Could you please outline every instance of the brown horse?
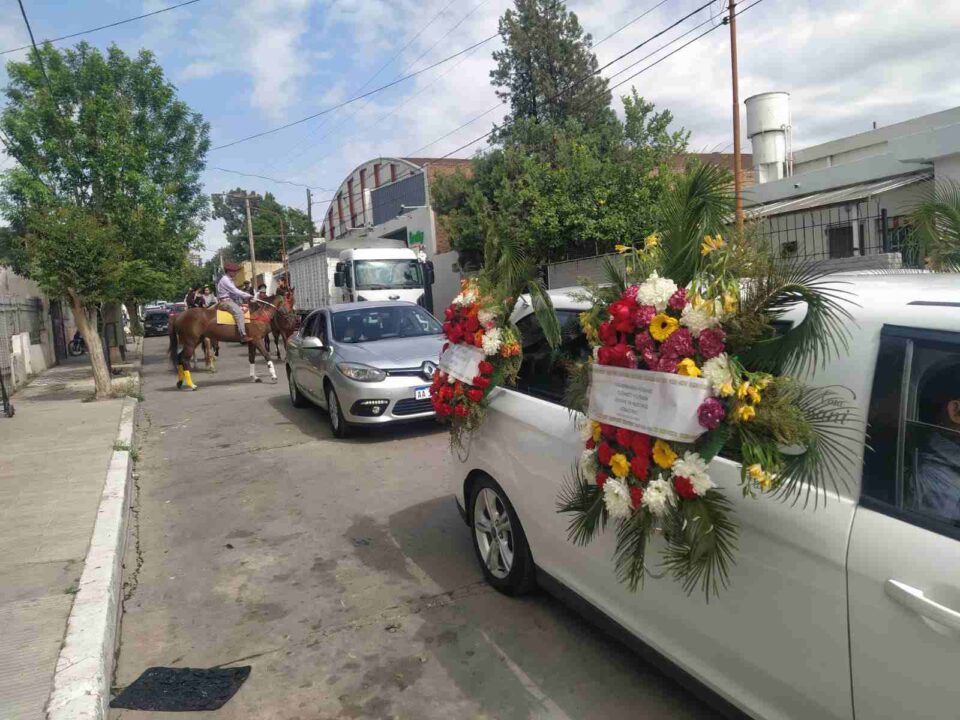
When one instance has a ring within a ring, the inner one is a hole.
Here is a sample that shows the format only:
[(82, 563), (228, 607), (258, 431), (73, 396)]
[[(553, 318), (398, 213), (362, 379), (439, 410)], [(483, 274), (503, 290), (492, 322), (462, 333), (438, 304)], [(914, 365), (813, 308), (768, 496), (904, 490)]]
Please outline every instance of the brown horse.
[[(196, 390), (189, 368), (195, 350), (205, 338), (228, 342), (241, 342), (241, 337), (235, 325), (218, 324), (216, 307), (206, 308), (192, 308), (178, 315), (174, 321), (170, 339), (169, 356), (178, 373), (177, 388), (183, 387), (184, 381), (190, 389)], [(250, 321), (246, 323), (246, 330), (251, 339), (248, 345), (251, 379), (257, 381), (254, 360), (257, 351), (265, 358), (273, 383), (278, 379), (271, 359), (264, 346), (263, 337), (270, 331), (274, 318), (285, 299), (283, 295), (276, 295), (263, 300), (251, 300)]]
[(297, 331), (299, 322), (297, 316), (285, 305), (280, 307), (271, 324), (271, 330), (276, 348), (277, 360), (282, 359), (280, 350), (282, 345), (286, 347), (287, 340)]

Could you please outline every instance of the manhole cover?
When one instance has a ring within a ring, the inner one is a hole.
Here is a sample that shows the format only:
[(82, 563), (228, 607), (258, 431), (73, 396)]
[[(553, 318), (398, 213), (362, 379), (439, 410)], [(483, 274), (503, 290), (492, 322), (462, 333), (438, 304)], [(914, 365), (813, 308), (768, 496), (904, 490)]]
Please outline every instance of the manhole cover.
[(149, 668), (119, 694), (109, 705), (113, 708), (168, 712), (217, 710), (233, 697), (251, 673), (251, 666), (238, 667), (201, 669), (197, 668), (178, 668), (156, 667)]

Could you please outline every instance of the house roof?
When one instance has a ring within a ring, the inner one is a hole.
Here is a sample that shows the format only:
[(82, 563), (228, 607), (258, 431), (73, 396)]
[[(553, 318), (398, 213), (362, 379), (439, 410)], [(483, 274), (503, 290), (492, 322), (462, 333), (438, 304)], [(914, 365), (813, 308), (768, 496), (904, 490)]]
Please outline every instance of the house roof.
[(933, 176), (931, 172), (921, 172), (901, 175), (847, 186), (760, 205), (749, 208), (747, 212), (750, 217), (765, 217), (851, 202), (920, 182), (931, 180)]

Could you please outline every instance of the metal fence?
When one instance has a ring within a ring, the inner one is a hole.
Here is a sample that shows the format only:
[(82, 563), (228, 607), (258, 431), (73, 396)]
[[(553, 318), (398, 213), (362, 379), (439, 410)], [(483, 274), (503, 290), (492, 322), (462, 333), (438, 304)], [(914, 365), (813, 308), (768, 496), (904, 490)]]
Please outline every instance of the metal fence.
[(9, 378), (11, 374), (13, 344), (12, 337), (21, 333), (29, 333), (31, 344), (40, 343), (45, 329), (43, 305), (39, 298), (28, 298), (30, 299), (0, 297), (0, 373)]

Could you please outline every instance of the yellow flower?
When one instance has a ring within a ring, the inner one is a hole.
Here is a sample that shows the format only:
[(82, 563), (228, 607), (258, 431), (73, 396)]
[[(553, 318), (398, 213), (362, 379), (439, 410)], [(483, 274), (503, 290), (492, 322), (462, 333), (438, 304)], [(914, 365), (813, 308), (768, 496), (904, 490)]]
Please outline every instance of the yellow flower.
[(749, 386), (747, 392), (748, 396), (750, 400), (753, 404), (757, 404), (761, 401), (761, 396), (758, 390), (753, 386)]
[(622, 478), (626, 477), (630, 469), (630, 465), (625, 455), (621, 453), (617, 453), (612, 456), (610, 462), (610, 466), (612, 471), (615, 476)]
[(736, 296), (731, 293), (725, 293), (723, 296), (723, 312), (728, 315), (732, 314), (736, 311), (738, 302)]
[(742, 400), (746, 398), (748, 394), (750, 387), (750, 382), (744, 382), (738, 387), (737, 392), (737, 397)]
[(655, 316), (650, 323), (649, 330), (652, 337), (659, 342), (663, 342), (679, 328), (679, 320), (662, 313)]
[(728, 397), (733, 395), (734, 391), (731, 383), (723, 383), (719, 388), (720, 396)]
[(753, 419), (756, 415), (756, 411), (751, 405), (742, 405), (737, 408), (736, 413), (737, 417), (740, 421), (747, 422)]
[(613, 247), (617, 253), (622, 254), (626, 253), (630, 248), (629, 246), (622, 244), (617, 244)]
[(598, 341), (597, 330), (591, 323), (589, 314), (586, 312), (582, 312), (579, 316), (580, 325), (582, 330), (588, 341), (595, 345)]
[(654, 444), (652, 455), (655, 463), (660, 467), (665, 469), (669, 469), (678, 456), (671, 448), (668, 443), (658, 438)]
[(718, 250), (726, 245), (725, 241), (719, 235), (714, 237), (709, 235), (705, 235), (701, 247), (701, 252), (702, 256), (705, 256), (716, 250)]
[(601, 430), (600, 422), (592, 421), (592, 438), (595, 443), (599, 443), (602, 435)]
[(690, 358), (684, 358), (678, 365), (677, 374), (690, 377), (700, 377), (702, 374), (701, 370), (698, 368), (694, 360)]
[(659, 239), (656, 233), (652, 233), (646, 237), (644, 243), (644, 248), (649, 249), (658, 246), (659, 242)]
[(756, 385), (759, 390), (763, 390), (767, 388), (771, 382), (772, 378), (768, 376), (765, 376), (756, 381)]
[(761, 489), (766, 490), (770, 487), (773, 481), (773, 477), (763, 469), (760, 464), (754, 464), (748, 467), (748, 473), (751, 478), (752, 479), (757, 482)]

